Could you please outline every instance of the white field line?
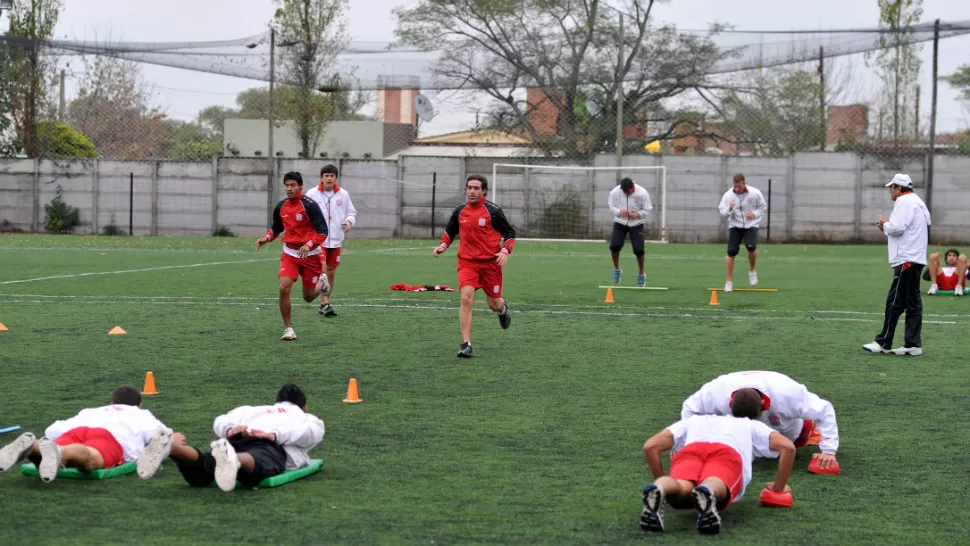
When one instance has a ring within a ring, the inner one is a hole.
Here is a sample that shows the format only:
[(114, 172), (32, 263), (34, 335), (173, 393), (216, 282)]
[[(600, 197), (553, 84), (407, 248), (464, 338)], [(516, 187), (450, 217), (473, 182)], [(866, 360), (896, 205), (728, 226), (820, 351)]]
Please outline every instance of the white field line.
[[(26, 247), (7, 245), (0, 245), (0, 251), (8, 250), (13, 251), (67, 251), (100, 252), (148, 253), (254, 253), (255, 249), (226, 249), (204, 248), (174, 248), (170, 249), (152, 248), (128, 248), (114, 247), (110, 248), (66, 246)], [(341, 254), (358, 254), (422, 250), (425, 247), (397, 247), (384, 249), (346, 250)], [(429, 252), (435, 247), (429, 243)]]
[[(275, 309), (276, 298), (227, 298), (159, 297), (117, 296), (65, 296), (19, 295), (0, 295), (0, 303), (25, 303), (29, 304), (46, 303), (56, 299), (73, 299), (75, 303), (99, 305), (120, 305), (150, 303), (157, 305), (249, 306), (265, 305)], [(758, 320), (855, 322), (878, 323), (879, 319), (836, 317), (799, 316), (776, 317), (760, 316), (749, 314), (728, 314), (719, 310), (715, 312), (701, 308), (702, 313), (690, 312), (669, 312), (665, 313), (649, 312), (590, 311), (577, 309), (573, 310), (553, 309), (518, 309), (516, 313), (552, 315), (580, 315), (589, 316), (622, 317), (673, 318), (698, 319), (731, 320), (735, 321)], [(341, 307), (396, 309), (406, 310), (457, 311), (458, 307), (454, 306), (411, 304), (412, 305), (368, 303), (345, 301), (340, 304)], [(960, 324), (956, 321), (942, 321), (926, 320), (926, 324)], [(489, 314), (484, 310), (475, 310), (476, 313)], [(967, 317), (967, 315), (954, 315), (958, 317)], [(669, 311), (678, 311), (670, 307)]]
[(40, 277), (36, 278), (4, 281), (0, 281), (0, 285), (18, 284), (48, 280), (56, 280), (95, 276), (135, 273), (166, 270), (201, 267), (232, 264), (240, 264), (273, 261), (279, 259), (274, 257), (269, 259), (258, 259), (234, 261), (211, 262), (181, 265), (163, 266), (148, 268), (85, 273)]

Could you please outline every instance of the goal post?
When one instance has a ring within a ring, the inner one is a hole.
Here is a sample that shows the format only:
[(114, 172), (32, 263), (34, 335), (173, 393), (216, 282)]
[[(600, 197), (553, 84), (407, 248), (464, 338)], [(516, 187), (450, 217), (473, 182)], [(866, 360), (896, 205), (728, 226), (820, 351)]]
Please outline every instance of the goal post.
[(667, 225), (667, 187), (666, 166), (595, 167), (506, 163), (493, 163), (488, 198), (501, 207), (522, 236), (519, 240), (564, 241), (580, 242), (585, 241), (601, 242), (608, 238), (612, 229), (613, 217), (607, 206), (608, 194), (617, 186), (619, 178), (630, 177), (638, 185), (646, 189), (653, 204), (646, 223), (649, 242), (664, 243), (668, 242)]

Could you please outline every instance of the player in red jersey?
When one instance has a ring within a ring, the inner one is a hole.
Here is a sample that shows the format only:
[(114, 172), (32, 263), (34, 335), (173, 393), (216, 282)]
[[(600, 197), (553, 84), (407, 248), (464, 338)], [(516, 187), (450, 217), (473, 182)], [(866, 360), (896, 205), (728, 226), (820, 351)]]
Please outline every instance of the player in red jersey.
[(478, 288), (486, 292), (488, 308), (497, 313), (501, 327), (506, 330), (511, 323), (508, 305), (502, 297), (502, 269), (514, 247), (515, 232), (501, 208), (485, 199), (488, 189), (487, 179), (480, 175), (470, 175), (466, 181), (466, 192), (468, 201), (456, 207), (447, 225), (439, 246), (434, 249), (433, 254), (436, 258), (452, 244), (457, 236), (461, 241), (458, 253), (458, 276), (461, 299), (459, 316), (461, 333), (463, 340), (457, 357), (472, 358), (471, 333), (473, 299)]
[(312, 302), (323, 292), (330, 291), (327, 276), (322, 273), (322, 264), (320, 260), (321, 246), (327, 238), (328, 232), (327, 222), (316, 202), (304, 196), (302, 191), (303, 181), (300, 172), (288, 172), (284, 176), (283, 180), (287, 197), (276, 206), (273, 217), (273, 223), (269, 231), (256, 242), (256, 249), (272, 241), (282, 233), (283, 247), (279, 276), (279, 307), (285, 326), (281, 340), (292, 340), (297, 338), (291, 322), (291, 287), (298, 278), (303, 278), (303, 297), (305, 301)]

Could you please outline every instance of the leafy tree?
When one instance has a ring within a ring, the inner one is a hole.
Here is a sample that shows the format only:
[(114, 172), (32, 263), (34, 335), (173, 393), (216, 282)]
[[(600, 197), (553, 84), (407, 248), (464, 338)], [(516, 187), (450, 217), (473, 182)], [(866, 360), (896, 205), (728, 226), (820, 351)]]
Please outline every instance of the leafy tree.
[(907, 130), (910, 118), (909, 112), (915, 102), (914, 94), (919, 75), (921, 62), (918, 56), (919, 47), (907, 42), (906, 29), (913, 24), (918, 23), (923, 13), (922, 0), (877, 0), (880, 13), (880, 27), (888, 31), (880, 35), (879, 43), (881, 48), (875, 55), (880, 77), (884, 83), (884, 103), (883, 112), (887, 109), (891, 112), (893, 142), (899, 142), (901, 135), (911, 133)]
[(98, 158), (98, 152), (94, 145), (88, 138), (71, 127), (64, 124), (48, 122), (43, 122), (38, 125), (37, 130), (38, 149), (41, 157), (50, 158)]

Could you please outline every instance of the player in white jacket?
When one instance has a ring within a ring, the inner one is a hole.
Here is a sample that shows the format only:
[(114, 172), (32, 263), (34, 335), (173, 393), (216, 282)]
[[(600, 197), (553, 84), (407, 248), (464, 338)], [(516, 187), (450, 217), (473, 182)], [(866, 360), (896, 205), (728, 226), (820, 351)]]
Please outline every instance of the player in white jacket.
[(820, 469), (827, 469), (835, 465), (839, 442), (838, 426), (833, 405), (808, 390), (806, 386), (783, 374), (771, 371), (742, 371), (722, 375), (705, 384), (695, 393), (685, 400), (682, 406), (681, 420), (696, 415), (730, 415), (733, 395), (744, 388), (754, 389), (761, 394), (763, 412), (760, 420), (792, 441), (796, 447), (806, 446), (816, 428), (821, 437), (819, 443), (820, 453), (813, 456)]
[[(917, 356), (924, 354), (921, 347), (922, 307), (920, 291), (920, 274), (927, 261), (928, 233), (931, 222), (930, 212), (923, 201), (913, 191), (913, 183), (910, 176), (905, 174), (896, 174), (887, 185), (894, 204), (893, 211), (888, 221), (881, 216), (875, 225), (887, 236), (890, 266), (893, 270), (893, 278), (886, 300), (883, 328), (871, 343), (863, 345), (863, 349), (870, 352)], [(891, 348), (897, 323), (904, 310), (906, 314), (904, 345), (895, 349)]]
[(740, 243), (743, 241), (748, 252), (749, 266), (749, 284), (754, 287), (759, 283), (756, 270), (757, 252), (757, 235), (761, 220), (767, 212), (767, 203), (760, 191), (752, 186), (747, 185), (743, 174), (739, 173), (734, 176), (732, 188), (723, 195), (719, 205), (719, 212), (722, 218), (727, 218), (729, 227), (727, 255), (725, 259), (726, 280), (724, 292), (733, 292), (733, 274), (735, 259), (740, 249)]
[(637, 282), (637, 287), (645, 287), (644, 253), (644, 225), (652, 205), (648, 192), (642, 187), (636, 184), (629, 178), (623, 178), (620, 184), (611, 191), (608, 198), (608, 205), (611, 212), (614, 216), (614, 220), (609, 248), (614, 266), (613, 279), (613, 284), (619, 284), (622, 273), (619, 264), (620, 253), (625, 243), (625, 238), (629, 235), (634, 254), (637, 260), (639, 271)]
[(321, 442), (325, 433), (323, 420), (306, 412), (306, 396), (296, 384), (286, 384), (278, 391), (275, 405), (253, 406), (241, 406), (215, 419), (213, 429), (218, 439), (210, 443), (211, 451), (206, 453), (187, 445), (185, 435), (160, 427), (138, 461), (137, 474), (143, 479), (152, 478), (166, 456), (175, 461), (185, 480), (192, 486), (205, 487), (215, 482), (224, 492), (233, 490), (237, 480), (246, 487), (254, 487), (264, 479), (278, 475), (287, 470), (297, 469), (307, 465), (311, 460), (308, 452)]
[(314, 200), (319, 206), (328, 222), (328, 231), (329, 235), (323, 246), (321, 257), (329, 283), (329, 290), (321, 293), (321, 303), (318, 311), (321, 315), (332, 317), (337, 315), (330, 303), (330, 295), (333, 289), (336, 269), (340, 266), (342, 244), (346, 233), (350, 231), (356, 223), (357, 212), (346, 189), (340, 187), (338, 183), (339, 172), (336, 166), (329, 164), (320, 169), (321, 180), (319, 185), (307, 191), (306, 196)]
[(111, 405), (81, 410), (75, 417), (54, 422), (45, 430), (45, 437), (38, 441), (32, 433), (26, 432), (0, 450), (0, 471), (5, 471), (26, 457), (37, 466), (41, 479), (45, 482), (53, 482), (59, 469), (64, 467), (75, 468), (83, 472), (111, 468), (138, 459), (158, 428), (164, 426), (150, 411), (141, 408), (141, 393), (134, 386), (122, 385), (112, 392)]
[[(741, 497), (752, 478), (752, 465), (755, 456), (778, 456), (779, 460), (775, 479), (766, 488), (779, 493), (791, 493), (787, 484), (795, 454), (795, 448), (791, 441), (757, 420), (763, 411), (761, 397), (757, 391), (749, 388), (737, 391), (729, 415), (697, 415), (681, 419), (650, 438), (644, 445), (644, 455), (655, 481), (644, 488), (640, 526), (646, 531), (664, 531), (663, 514), (666, 502), (675, 508), (695, 507), (698, 512), (697, 528), (702, 534), (719, 533), (721, 520), (718, 510), (722, 510)], [(664, 473), (661, 453), (670, 450), (678, 452), (671, 458), (670, 473)]]

